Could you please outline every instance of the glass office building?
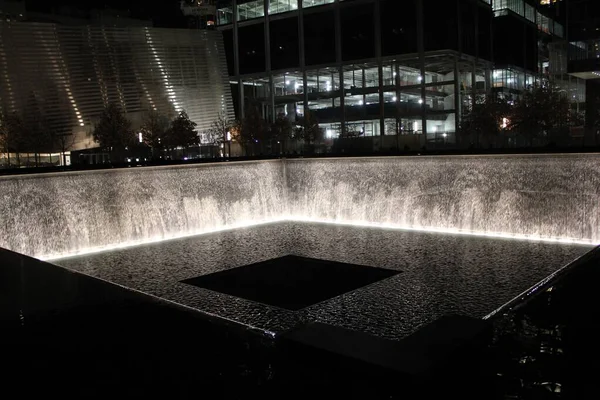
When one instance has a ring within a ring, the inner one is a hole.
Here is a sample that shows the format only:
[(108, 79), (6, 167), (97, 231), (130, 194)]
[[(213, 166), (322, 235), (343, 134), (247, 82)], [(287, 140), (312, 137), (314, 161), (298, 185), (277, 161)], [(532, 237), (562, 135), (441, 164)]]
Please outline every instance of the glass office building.
[[(315, 115), (329, 138), (352, 136), (417, 135), (420, 145), (435, 143), (454, 143), (462, 112), (474, 96), (510, 88), (521, 90), (541, 77), (538, 49), (539, 35), (563, 34), (563, 26), (540, 14), (536, 7), (523, 1), (462, 0), (439, 1), (434, 0), (217, 0), (217, 23), (224, 36), (236, 113), (241, 117), (248, 102), (259, 104), (266, 119), (273, 120), (279, 115), (284, 115), (295, 123), (309, 111)], [(533, 28), (531, 43), (536, 52), (530, 64), (505, 60), (494, 70), (495, 52), (492, 41), (495, 19), (513, 13)]]

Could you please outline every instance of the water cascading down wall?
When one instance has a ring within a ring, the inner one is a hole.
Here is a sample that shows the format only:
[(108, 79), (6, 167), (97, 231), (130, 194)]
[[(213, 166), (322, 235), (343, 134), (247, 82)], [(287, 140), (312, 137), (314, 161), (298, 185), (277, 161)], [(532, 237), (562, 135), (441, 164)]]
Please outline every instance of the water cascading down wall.
[(287, 160), (126, 169), (8, 177), (0, 178), (0, 247), (45, 259), (152, 242), (167, 239), (284, 220), (337, 223), (521, 238), (526, 239), (587, 243), (600, 243), (600, 155), (465, 156), (398, 158), (360, 158)]

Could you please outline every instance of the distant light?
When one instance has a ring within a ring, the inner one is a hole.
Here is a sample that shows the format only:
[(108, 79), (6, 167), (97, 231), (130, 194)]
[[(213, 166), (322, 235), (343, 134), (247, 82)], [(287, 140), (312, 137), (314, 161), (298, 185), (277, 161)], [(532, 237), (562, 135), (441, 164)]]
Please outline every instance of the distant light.
[(393, 76), (396, 77), (397, 75), (397, 73), (395, 72), (393, 72)]
[(360, 100), (359, 102), (359, 106), (360, 104), (361, 106), (364, 104), (363, 100)]
[(332, 138), (333, 136), (333, 131), (331, 129), (327, 129), (326, 132), (326, 137), (328, 138)]
[(142, 132), (139, 132), (138, 134), (139, 142), (142, 143), (143, 141), (143, 136)]
[(420, 98), (418, 102), (420, 103), (418, 104), (423, 104), (423, 100), (421, 99)]
[(285, 82), (286, 85), (290, 85), (291, 83), (291, 81), (287, 80)]
[(435, 126), (432, 127), (432, 131), (433, 133), (437, 132), (437, 127)]
[(139, 162), (140, 161), (139, 158), (136, 158), (136, 162)]
[(391, 99), (395, 102), (397, 101), (397, 97), (395, 96)]
[(187, 161), (188, 159), (188, 157), (184, 157), (184, 161)]
[(422, 76), (418, 76), (418, 80), (420, 83), (423, 79)]
[(131, 159), (129, 158), (127, 158), (127, 162), (130, 163), (131, 161)]
[(447, 137), (447, 133), (443, 133), (442, 135), (445, 139)]

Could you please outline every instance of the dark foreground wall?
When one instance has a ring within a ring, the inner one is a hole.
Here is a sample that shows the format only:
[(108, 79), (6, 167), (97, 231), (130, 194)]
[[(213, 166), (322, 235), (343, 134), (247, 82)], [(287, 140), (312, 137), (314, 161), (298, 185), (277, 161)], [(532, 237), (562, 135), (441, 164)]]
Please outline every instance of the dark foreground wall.
[(17, 329), (45, 323), (50, 320), (64, 317), (84, 310), (90, 313), (102, 308), (119, 308), (131, 303), (153, 303), (152, 298), (112, 284), (9, 251), (0, 249), (0, 324), (4, 327)]

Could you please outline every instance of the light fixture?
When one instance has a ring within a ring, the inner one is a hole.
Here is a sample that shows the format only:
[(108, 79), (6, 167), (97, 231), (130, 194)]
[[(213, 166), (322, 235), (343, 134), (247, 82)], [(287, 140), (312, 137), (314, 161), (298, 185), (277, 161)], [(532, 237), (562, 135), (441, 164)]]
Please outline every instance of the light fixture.
[(419, 99), (418, 103), (421, 104), (423, 104), (423, 99)]
[(286, 80), (285, 83), (286, 85), (290, 85), (292, 83), (288, 80)]
[(395, 103), (397, 101), (397, 97), (395, 96), (394, 95), (392, 99)]

